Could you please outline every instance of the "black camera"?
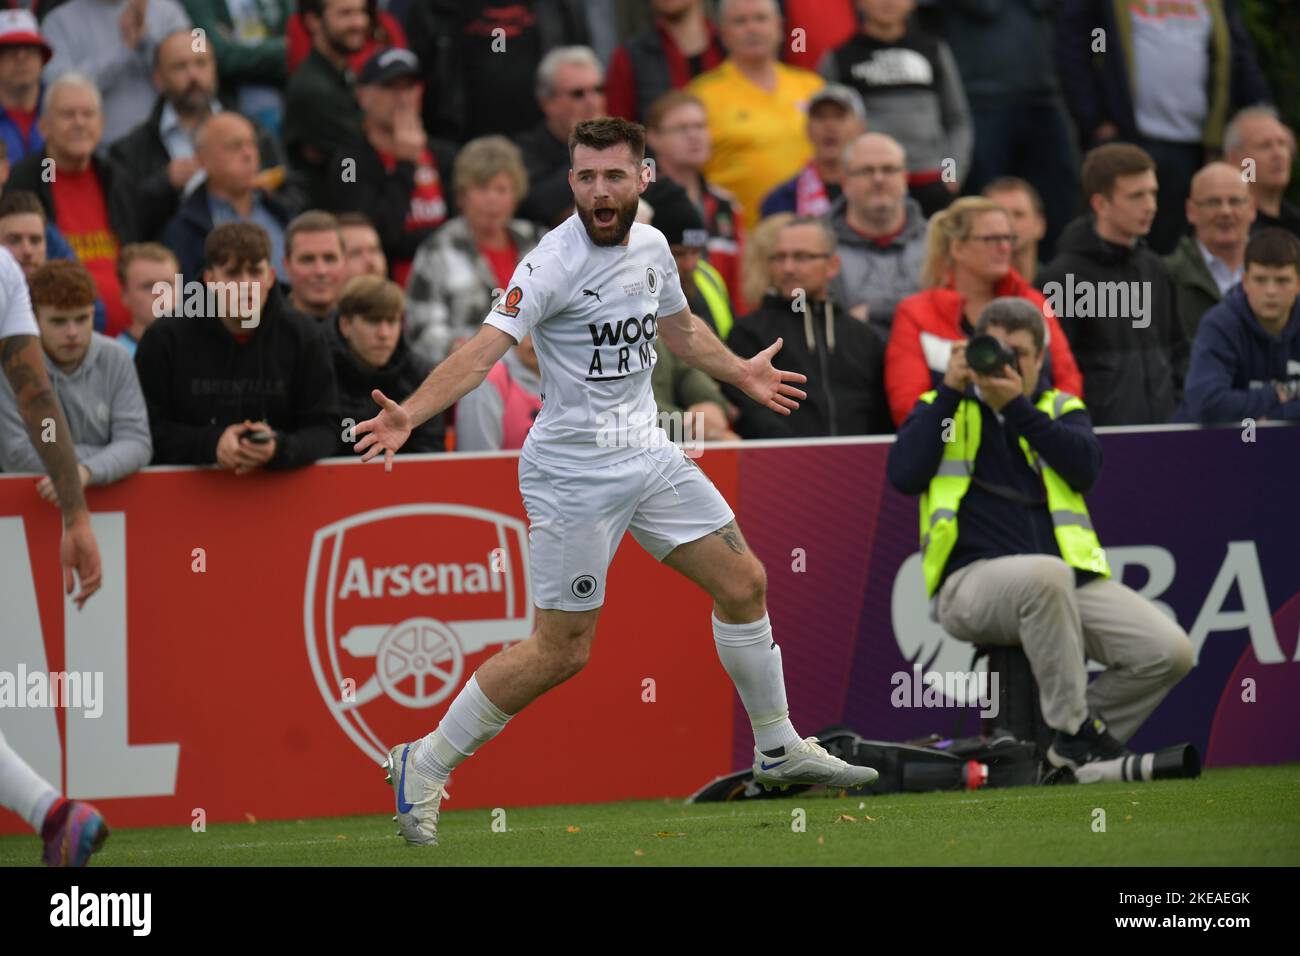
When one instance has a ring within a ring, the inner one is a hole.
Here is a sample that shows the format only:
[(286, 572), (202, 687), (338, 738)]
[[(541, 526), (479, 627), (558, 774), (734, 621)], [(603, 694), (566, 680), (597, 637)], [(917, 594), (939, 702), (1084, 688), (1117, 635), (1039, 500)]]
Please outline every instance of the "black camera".
[(1017, 355), (1005, 346), (998, 338), (988, 334), (975, 334), (967, 342), (965, 353), (967, 363), (974, 372), (986, 375), (994, 373), (1006, 365), (1018, 369)]

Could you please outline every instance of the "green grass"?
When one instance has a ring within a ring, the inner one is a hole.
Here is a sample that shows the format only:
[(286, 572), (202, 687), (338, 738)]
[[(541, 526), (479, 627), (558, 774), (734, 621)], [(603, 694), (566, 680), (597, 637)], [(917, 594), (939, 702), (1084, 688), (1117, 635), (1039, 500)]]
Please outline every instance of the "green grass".
[[(781, 800), (687, 806), (676, 800), (506, 809), (507, 832), (493, 832), (491, 810), (446, 811), (442, 816), (439, 848), (410, 848), (394, 836), (395, 825), (381, 815), (324, 819), (212, 825), (199, 835), (185, 827), (118, 830), (93, 862), (99, 866), (718, 865), (1049, 865), (1192, 866), (1300, 864), (1300, 765), (1209, 770), (1199, 780), (1109, 784), (850, 798), (837, 793), (806, 794)], [(0, 838), (0, 866), (36, 865), (40, 847), (34, 836)], [(1106, 833), (1093, 832), (1094, 808), (1105, 809)], [(806, 832), (792, 832), (795, 808), (806, 811)]]

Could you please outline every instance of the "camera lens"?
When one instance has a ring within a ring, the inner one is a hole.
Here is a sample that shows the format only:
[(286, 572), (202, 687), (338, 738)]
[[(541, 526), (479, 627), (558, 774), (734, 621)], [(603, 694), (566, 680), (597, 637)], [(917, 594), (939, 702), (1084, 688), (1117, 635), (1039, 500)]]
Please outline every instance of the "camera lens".
[(967, 362), (971, 369), (980, 374), (989, 374), (1007, 364), (1006, 354), (999, 339), (987, 334), (979, 334), (974, 336), (967, 342), (966, 355)]

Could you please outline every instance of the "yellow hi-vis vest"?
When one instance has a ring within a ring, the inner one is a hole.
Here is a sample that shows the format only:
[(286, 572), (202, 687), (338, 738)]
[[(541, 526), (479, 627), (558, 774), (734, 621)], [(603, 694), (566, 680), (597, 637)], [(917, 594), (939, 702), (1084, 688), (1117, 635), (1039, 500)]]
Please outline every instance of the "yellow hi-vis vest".
[(729, 294), (725, 281), (719, 272), (701, 258), (693, 275), (695, 283), (710, 311), (719, 340), (725, 341), (734, 322), (729, 300)]
[[(943, 458), (920, 503), (920, 527), (924, 577), (928, 596), (936, 594), (947, 561), (958, 538), (957, 518), (960, 504), (969, 487), (981, 438), (982, 421), (978, 401), (962, 398), (945, 438)], [(1064, 561), (1074, 567), (1110, 578), (1110, 568), (1089, 516), (1083, 495), (1076, 491), (1057, 473), (1040, 460), (1025, 438), (1021, 436), (1019, 443), (1031, 468), (1040, 473), (1045, 486), (1047, 502), (1059, 551)], [(1035, 407), (1054, 419), (1065, 413), (1086, 407), (1079, 397), (1050, 388), (1038, 400)], [(932, 403), (938, 393), (930, 391), (921, 396), (921, 401)]]

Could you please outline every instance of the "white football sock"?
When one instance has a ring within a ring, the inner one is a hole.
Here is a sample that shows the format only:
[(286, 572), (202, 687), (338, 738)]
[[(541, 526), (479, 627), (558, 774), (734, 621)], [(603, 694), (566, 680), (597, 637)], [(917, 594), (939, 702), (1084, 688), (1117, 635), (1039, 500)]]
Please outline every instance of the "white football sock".
[(58, 792), (32, 769), (5, 741), (4, 735), (0, 732), (0, 804), (23, 817), (36, 832), (40, 833), (48, 809), (58, 797)]
[(436, 730), (422, 739), (413, 756), (415, 769), (425, 777), (444, 783), (453, 769), (501, 731), (512, 715), (505, 714), (488, 699), (479, 686), (475, 675), (471, 677), (455, 699)]
[(719, 658), (738, 691), (751, 722), (757, 747), (761, 752), (797, 745), (801, 741), (790, 721), (784, 685), (780, 648), (774, 642), (768, 615), (748, 624), (730, 624), (720, 621), (715, 614), (712, 618), (713, 632)]

